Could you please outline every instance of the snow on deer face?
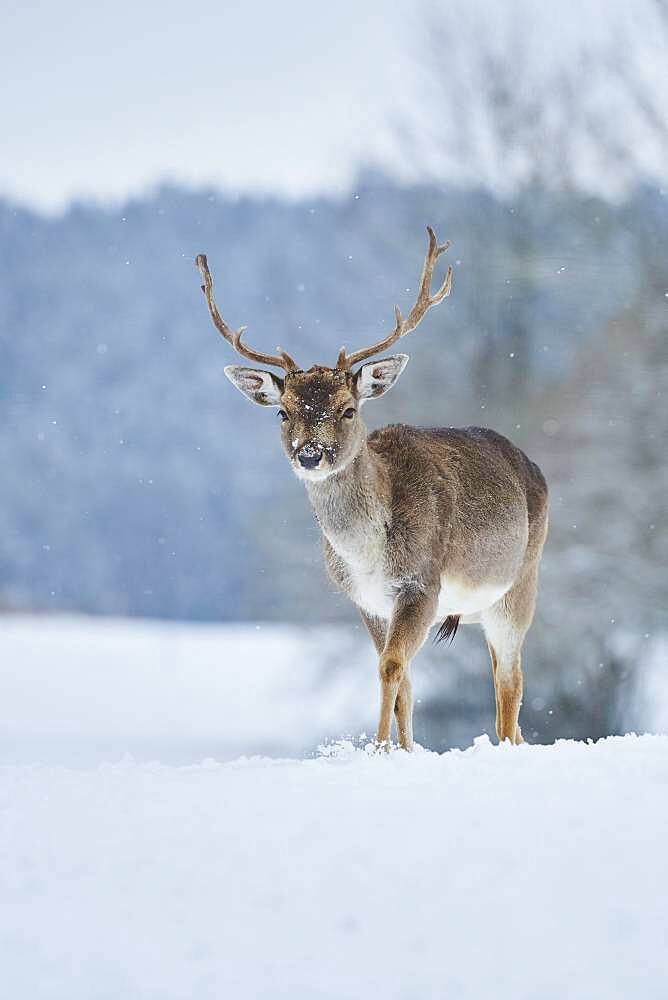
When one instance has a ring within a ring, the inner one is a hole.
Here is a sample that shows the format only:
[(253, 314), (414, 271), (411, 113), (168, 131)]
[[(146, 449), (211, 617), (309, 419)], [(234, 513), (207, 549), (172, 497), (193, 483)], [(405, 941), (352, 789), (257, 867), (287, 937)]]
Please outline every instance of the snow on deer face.
[(316, 366), (306, 372), (299, 372), (287, 375), (278, 413), (281, 425), (283, 447), (297, 475), (306, 480), (323, 479), (347, 465), (359, 449), (364, 439), (363, 427), (358, 415), (359, 404), (355, 394), (354, 379), (350, 372)]
[(288, 372), (283, 379), (267, 371), (227, 365), (225, 374), (241, 392), (258, 405), (278, 407), (283, 447), (296, 473), (300, 478), (313, 481), (323, 479), (347, 466), (364, 443), (366, 431), (358, 413), (363, 401), (383, 395), (396, 381), (408, 360), (408, 355), (399, 355), (363, 365), (357, 372), (315, 365), (307, 371)]

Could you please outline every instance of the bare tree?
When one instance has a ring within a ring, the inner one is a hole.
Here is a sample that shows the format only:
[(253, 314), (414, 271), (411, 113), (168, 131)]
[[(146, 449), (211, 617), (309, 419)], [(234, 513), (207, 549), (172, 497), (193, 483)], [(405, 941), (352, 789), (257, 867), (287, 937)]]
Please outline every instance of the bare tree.
[(569, 48), (556, 40), (549, 61), (539, 59), (540, 13), (527, 20), (526, 10), (516, 4), (507, 5), (503, 38), (485, 22), (483, 6), (458, 11), (431, 3), (427, 5), (420, 63), (425, 66), (428, 114), (418, 118), (413, 131), (418, 156), (430, 164), (435, 173), (489, 186), (501, 193), (533, 186), (562, 191), (570, 189), (618, 193), (637, 177), (657, 177), (668, 165), (668, 87), (661, 60), (668, 47), (668, 3), (664, 0), (646, 0), (641, 29), (629, 37), (621, 24)]

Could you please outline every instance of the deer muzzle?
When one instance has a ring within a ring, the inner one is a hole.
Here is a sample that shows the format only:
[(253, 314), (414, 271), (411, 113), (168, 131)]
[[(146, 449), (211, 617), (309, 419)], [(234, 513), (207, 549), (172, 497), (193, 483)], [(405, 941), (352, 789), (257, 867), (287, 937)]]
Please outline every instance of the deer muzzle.
[(324, 450), (321, 445), (315, 442), (309, 442), (301, 447), (298, 451), (296, 456), (299, 463), (304, 469), (312, 470), (318, 468), (324, 456)]

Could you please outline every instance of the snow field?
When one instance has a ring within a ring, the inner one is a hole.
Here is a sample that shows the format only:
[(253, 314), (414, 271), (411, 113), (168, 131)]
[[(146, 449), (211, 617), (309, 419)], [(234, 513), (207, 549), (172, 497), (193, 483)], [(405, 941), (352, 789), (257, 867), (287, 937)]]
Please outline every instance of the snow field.
[(359, 631), (321, 626), (306, 629), (277, 625), (229, 625), (93, 618), (82, 616), (25, 616), (0, 617), (0, 763), (53, 763), (84, 766), (118, 759), (129, 751), (137, 760), (179, 764), (197, 763), (204, 758), (228, 759), (248, 753), (278, 756), (302, 756), (323, 741), (367, 728), (375, 722), (378, 700), (377, 663), (371, 642)]
[(0, 964), (4, 995), (13, 1000), (273, 998), (351, 1000), (370, 995), (411, 1000), (510, 998), (514, 1000), (665, 998), (668, 993), (666, 842), (668, 833), (668, 737), (629, 736), (588, 744), (560, 742), (548, 747), (493, 747), (485, 736), (464, 752), (373, 755), (346, 742), (328, 749), (329, 755), (302, 761), (253, 758), (181, 767), (124, 761), (87, 768), (9, 765), (0, 768)]
[[(339, 630), (239, 627), (5, 616), (0, 634), (0, 994), (10, 1000), (245, 1000), (271, 998), (346, 1000), (378, 993), (388, 1000), (482, 1000), (512, 996), (514, 1000), (664, 998), (668, 995), (667, 917), (668, 738), (658, 736), (614, 738), (591, 745), (563, 741), (551, 746), (495, 747), (483, 736), (466, 751), (372, 754), (348, 741), (328, 745), (314, 758), (312, 749), (331, 735), (368, 727), (377, 705), (375, 662), (370, 645)], [(660, 721), (666, 648), (657, 646), (656, 664), (648, 663), (644, 715)], [(302, 759), (229, 758), (255, 752)]]

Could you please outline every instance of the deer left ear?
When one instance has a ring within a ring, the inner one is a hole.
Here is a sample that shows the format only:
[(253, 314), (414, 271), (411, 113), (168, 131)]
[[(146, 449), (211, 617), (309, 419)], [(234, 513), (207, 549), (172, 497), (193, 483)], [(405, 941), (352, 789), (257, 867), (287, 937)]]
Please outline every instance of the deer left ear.
[(400, 354), (364, 364), (357, 372), (354, 377), (355, 386), (360, 401), (381, 396), (391, 389), (398, 379), (409, 360), (409, 356), (405, 354)]

